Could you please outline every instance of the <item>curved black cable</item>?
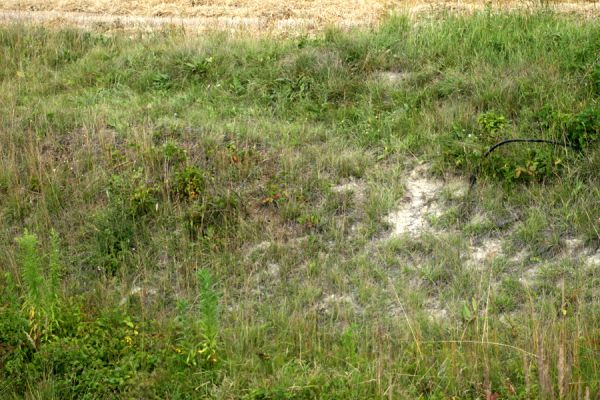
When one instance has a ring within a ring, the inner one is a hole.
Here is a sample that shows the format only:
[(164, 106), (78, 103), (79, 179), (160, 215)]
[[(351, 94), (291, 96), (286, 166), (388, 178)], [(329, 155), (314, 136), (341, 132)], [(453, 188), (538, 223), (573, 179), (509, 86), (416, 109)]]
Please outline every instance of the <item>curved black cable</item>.
[(506, 144), (513, 143), (543, 143), (558, 146), (568, 147), (573, 148), (571, 144), (550, 140), (533, 138), (518, 138), (516, 139), (508, 139), (497, 143), (492, 146), (483, 154), (477, 167), (470, 177), (470, 184), (469, 191), (474, 187), (477, 181), (477, 176), (481, 167), (482, 161), (491, 153), (499, 147)]

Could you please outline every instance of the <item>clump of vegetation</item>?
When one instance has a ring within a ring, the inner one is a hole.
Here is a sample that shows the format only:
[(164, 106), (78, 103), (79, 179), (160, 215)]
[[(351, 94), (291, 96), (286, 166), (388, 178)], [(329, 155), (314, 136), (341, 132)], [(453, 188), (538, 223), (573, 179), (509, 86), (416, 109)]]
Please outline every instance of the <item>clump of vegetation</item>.
[(240, 212), (241, 206), (239, 199), (234, 194), (224, 194), (206, 198), (192, 205), (189, 209), (186, 217), (189, 230), (192, 237), (195, 237), (197, 232), (213, 232), (216, 228), (226, 233), (230, 229), (235, 226), (236, 220)]
[(174, 191), (179, 197), (185, 200), (193, 201), (203, 196), (206, 183), (206, 179), (204, 171), (198, 167), (194, 166), (188, 166), (183, 169), (175, 173), (174, 182)]
[(488, 137), (492, 139), (497, 140), (500, 133), (506, 128), (507, 124), (507, 119), (502, 115), (497, 114), (493, 112), (489, 112), (479, 115), (477, 121), (479, 126), (482, 133)]
[(185, 301), (178, 303), (178, 315), (176, 319), (176, 327), (180, 333), (176, 343), (176, 353), (180, 355), (185, 364), (194, 367), (200, 365), (206, 368), (210, 368), (216, 365), (219, 361), (218, 336), (219, 332), (218, 319), (218, 297), (211, 273), (203, 268), (196, 272), (199, 291), (199, 298), (197, 303), (192, 305)]
[(600, 138), (600, 106), (592, 106), (594, 107), (589, 107), (574, 115), (566, 115), (566, 120), (563, 127), (566, 142), (578, 150), (582, 150), (586, 149)]
[[(24, 391), (28, 381), (42, 379), (50, 371), (53, 381), (52, 394), (61, 397), (73, 396), (87, 398), (126, 396), (140, 389), (144, 379), (168, 365), (184, 361), (181, 365), (196, 370), (210, 369), (218, 362), (218, 297), (210, 271), (202, 270), (197, 272), (200, 297), (194, 307), (181, 303), (179, 315), (167, 324), (176, 327), (172, 347), (165, 343), (153, 343), (154, 330), (159, 326), (137, 321), (123, 309), (97, 308), (90, 314), (79, 299), (69, 299), (59, 290), (60, 276), (58, 237), (52, 233), (50, 254), (40, 255), (38, 237), (27, 232), (16, 240), (19, 246), (19, 276), (5, 275), (6, 284), (2, 293), (9, 302), (3, 304), (3, 312), (0, 318), (2, 349), (0, 353), (3, 369), (2, 378), (12, 380), (11, 387), (15, 390)], [(14, 284), (15, 278), (23, 281), (21, 290)], [(170, 375), (176, 371), (163, 371)]]
[[(511, 184), (533, 180), (539, 182), (559, 177), (567, 161), (576, 159), (578, 155), (598, 138), (598, 112), (593, 109), (587, 109), (574, 115), (554, 112), (548, 108), (543, 108), (535, 117), (535, 124), (543, 138), (519, 138), (524, 140), (491, 154), (485, 154), (492, 146), (505, 140), (513, 139), (515, 135), (507, 131), (507, 119), (503, 116), (492, 113), (481, 114), (478, 118), (479, 130), (472, 130), (455, 125), (445, 142), (443, 153), (446, 158), (454, 161), (455, 166), (480, 171), (479, 165), (483, 165), (483, 171), (495, 178), (501, 178), (506, 183)], [(547, 142), (535, 143), (537, 139), (547, 140)], [(483, 159), (488, 155), (490, 159)]]
[[(54, 231), (51, 237), (51, 251), (46, 260), (42, 260), (38, 248), (39, 243), (36, 235), (26, 232), (16, 239), (19, 249), (18, 257), (23, 287), (20, 296), (15, 297), (15, 293), (9, 293), (11, 298), (18, 303), (20, 298), (21, 306), (28, 320), (29, 328), (24, 332), (31, 346), (35, 348), (38, 343), (52, 336), (52, 332), (59, 320), (59, 289), (60, 269), (58, 237)], [(7, 276), (9, 281), (8, 290), (14, 292), (13, 277)]]

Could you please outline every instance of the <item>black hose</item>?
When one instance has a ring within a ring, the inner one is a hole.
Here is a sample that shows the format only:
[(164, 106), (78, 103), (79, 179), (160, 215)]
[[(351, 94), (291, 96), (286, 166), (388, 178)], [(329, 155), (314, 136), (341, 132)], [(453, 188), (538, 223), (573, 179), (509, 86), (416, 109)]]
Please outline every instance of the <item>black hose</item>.
[(568, 147), (573, 148), (573, 146), (567, 143), (543, 139), (529, 138), (518, 138), (516, 139), (510, 139), (504, 140), (495, 144), (488, 149), (483, 155), (477, 167), (470, 177), (470, 184), (469, 191), (474, 187), (477, 181), (477, 176), (481, 167), (482, 161), (491, 153), (499, 147), (506, 144), (513, 143), (543, 143), (557, 146)]

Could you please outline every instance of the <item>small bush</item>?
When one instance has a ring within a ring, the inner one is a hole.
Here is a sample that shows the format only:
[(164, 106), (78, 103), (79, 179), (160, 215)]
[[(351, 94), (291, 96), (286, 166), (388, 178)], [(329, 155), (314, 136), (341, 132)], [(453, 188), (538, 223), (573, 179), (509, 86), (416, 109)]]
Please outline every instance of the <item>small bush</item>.
[(600, 109), (593, 107), (588, 107), (579, 113), (574, 115), (569, 118), (564, 127), (566, 141), (576, 149), (581, 150), (585, 149), (593, 142), (597, 141), (600, 137)]
[(134, 245), (135, 224), (128, 209), (120, 204), (114, 204), (96, 215), (93, 227), (93, 245), (89, 256), (86, 263), (93, 267), (112, 274), (116, 273), (125, 262), (126, 258), (131, 251)]
[(173, 186), (175, 194), (180, 198), (184, 200), (194, 201), (195, 200), (202, 196), (205, 189), (206, 181), (205, 172), (201, 168), (194, 166), (188, 166), (176, 173), (174, 179), (174, 186)]
[(600, 109), (595, 106), (589, 106), (577, 113), (566, 113), (546, 105), (534, 114), (533, 119), (533, 127), (537, 129), (541, 134), (550, 135), (558, 134), (557, 140), (562, 140), (576, 150), (585, 150), (592, 143), (600, 138)]
[(145, 185), (139, 185), (133, 192), (130, 196), (130, 207), (133, 215), (138, 216), (146, 215), (155, 210), (158, 204), (157, 195), (158, 191), (156, 187), (149, 186)]
[(178, 144), (170, 139), (163, 144), (162, 148), (163, 154), (165, 161), (173, 165), (175, 165), (187, 161), (187, 155), (185, 149), (177, 145)]
[(478, 118), (478, 123), (480, 128), (483, 133), (491, 136), (492, 137), (496, 137), (498, 133), (502, 131), (506, 127), (508, 123), (507, 118), (499, 114), (492, 112), (482, 113)]
[(218, 295), (216, 291), (212, 274), (207, 269), (199, 269), (197, 273), (197, 281), (199, 289), (199, 296), (197, 304), (191, 305), (186, 302), (180, 302), (178, 308), (178, 315), (176, 319), (176, 328), (179, 333), (179, 338), (176, 344), (176, 353), (186, 366), (213, 367), (218, 361), (218, 345), (217, 338), (219, 330), (218, 325)]
[(186, 216), (187, 224), (191, 236), (195, 237), (197, 232), (201, 232), (205, 234), (209, 231), (218, 230), (227, 232), (236, 222), (241, 206), (237, 196), (228, 194), (211, 197), (204, 197), (201, 202), (193, 204), (188, 211)]

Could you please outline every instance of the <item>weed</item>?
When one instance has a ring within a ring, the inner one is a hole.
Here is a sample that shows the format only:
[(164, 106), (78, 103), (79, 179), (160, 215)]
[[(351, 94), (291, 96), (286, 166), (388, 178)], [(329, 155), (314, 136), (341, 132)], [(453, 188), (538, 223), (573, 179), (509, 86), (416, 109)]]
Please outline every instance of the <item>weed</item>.
[(580, 150), (585, 149), (600, 138), (600, 108), (594, 107), (589, 107), (567, 119), (564, 129), (565, 129), (566, 141), (576, 149)]
[(213, 57), (207, 57), (205, 58), (201, 58), (188, 61), (184, 61), (182, 62), (184, 69), (188, 71), (192, 75), (197, 77), (201, 77), (207, 74), (210, 66), (213, 62)]
[(134, 247), (135, 239), (135, 224), (130, 215), (127, 209), (119, 205), (115, 205), (98, 213), (95, 217), (93, 228), (94, 245), (91, 254), (86, 263), (95, 269), (113, 274), (120, 270), (127, 263), (127, 259)]
[(158, 204), (157, 195), (158, 191), (156, 187), (150, 187), (143, 185), (135, 189), (131, 195), (130, 200), (132, 212), (137, 216), (145, 215), (153, 211), (158, 208)]
[(503, 131), (507, 126), (507, 120), (505, 116), (500, 115), (493, 112), (482, 113), (478, 118), (478, 123), (481, 130), (484, 134), (489, 135), (492, 139), (496, 139), (499, 137), (497, 135)]
[(183, 163), (187, 161), (187, 155), (185, 149), (177, 145), (177, 143), (171, 140), (169, 140), (164, 143), (162, 148), (164, 159), (169, 163), (175, 165)]
[(42, 304), (46, 297), (43, 272), (41, 269), (41, 261), (37, 250), (38, 241), (35, 235), (26, 232), (23, 236), (16, 239), (20, 249), (20, 262), (24, 283), (26, 290), (26, 299), (30, 306), (36, 309), (40, 309)]
[(26, 232), (16, 239), (19, 247), (19, 264), (25, 290), (23, 296), (23, 308), (27, 313), (30, 325), (27, 336), (34, 346), (42, 340), (51, 335), (59, 320), (59, 298), (58, 294), (60, 273), (59, 246), (57, 233), (53, 231), (50, 236), (51, 250), (48, 258), (44, 261), (39, 253), (39, 243), (36, 235)]
[(201, 269), (196, 272), (198, 285), (200, 292), (197, 305), (191, 305), (186, 302), (180, 302), (178, 306), (177, 328), (180, 332), (176, 345), (176, 353), (185, 364), (192, 367), (213, 367), (219, 360), (218, 336), (219, 332), (218, 321), (218, 296), (215, 290), (212, 275), (208, 270)]
[(233, 194), (223, 194), (225, 195), (207, 196), (203, 197), (200, 201), (190, 206), (186, 216), (186, 225), (192, 238), (196, 238), (197, 232), (204, 234), (217, 230), (222, 233), (227, 232), (236, 225), (241, 206), (238, 197)]
[(174, 183), (173, 188), (176, 195), (185, 200), (193, 201), (203, 196), (206, 185), (206, 177), (205, 173), (201, 168), (194, 166), (188, 166), (183, 169), (176, 172), (174, 178)]
[(163, 73), (157, 73), (151, 76), (152, 87), (155, 89), (160, 90), (166, 90), (170, 89), (172, 85), (172, 81), (170, 75)]

